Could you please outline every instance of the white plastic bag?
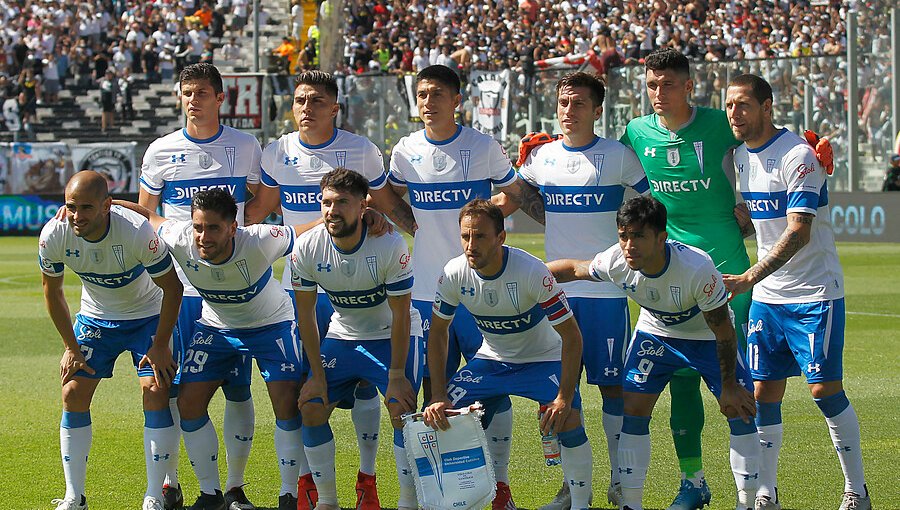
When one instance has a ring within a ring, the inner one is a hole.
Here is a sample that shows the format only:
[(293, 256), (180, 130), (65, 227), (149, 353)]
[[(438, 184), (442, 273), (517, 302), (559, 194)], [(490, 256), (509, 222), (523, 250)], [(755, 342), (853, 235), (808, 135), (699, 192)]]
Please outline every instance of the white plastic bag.
[(459, 414), (448, 417), (451, 427), (446, 431), (435, 430), (423, 424), (421, 413), (405, 415), (403, 431), (406, 451), (413, 472), (419, 506), (427, 510), (452, 510), (481, 509), (495, 498), (495, 477), (485, 435), (480, 420), (483, 413), (478, 403), (468, 408), (456, 410)]

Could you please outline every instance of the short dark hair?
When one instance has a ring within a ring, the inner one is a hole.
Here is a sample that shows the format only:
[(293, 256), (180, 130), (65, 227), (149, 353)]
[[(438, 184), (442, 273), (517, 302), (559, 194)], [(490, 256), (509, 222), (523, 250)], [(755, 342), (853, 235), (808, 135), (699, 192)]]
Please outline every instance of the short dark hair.
[(504, 217), (501, 209), (489, 200), (481, 199), (474, 199), (466, 204), (461, 210), (459, 214), (459, 223), (465, 216), (484, 216), (493, 223), (495, 229), (495, 233), (499, 234), (504, 231)]
[(338, 87), (337, 82), (333, 75), (320, 70), (311, 70), (303, 72), (298, 75), (295, 81), (294, 88), (295, 89), (301, 85), (319, 86), (319, 85), (323, 86), (328, 94), (337, 98), (338, 94)]
[(320, 182), (320, 187), (323, 191), (327, 188), (340, 192), (347, 192), (359, 198), (366, 198), (369, 188), (367, 179), (360, 174), (344, 167), (337, 167), (324, 175)]
[(761, 104), (768, 100), (773, 101), (773, 92), (770, 84), (760, 76), (752, 74), (742, 74), (732, 79), (728, 86), (749, 87), (754, 98)]
[(690, 63), (686, 56), (674, 49), (669, 47), (661, 47), (648, 55), (645, 59), (645, 69), (657, 71), (672, 70), (686, 77), (690, 77)]
[(192, 215), (196, 210), (209, 211), (213, 211), (217, 213), (228, 222), (234, 222), (237, 216), (237, 205), (235, 199), (229, 192), (222, 188), (211, 188), (196, 193), (193, 197), (191, 203), (191, 211)]
[(580, 71), (568, 73), (557, 82), (556, 89), (557, 96), (563, 87), (585, 87), (589, 89), (592, 102), (594, 107), (601, 106), (605, 97), (605, 88), (601, 80), (595, 75)]
[(437, 64), (429, 66), (419, 71), (416, 77), (416, 83), (426, 80), (434, 81), (452, 89), (455, 94), (459, 94), (461, 89), (461, 84), (460, 79), (456, 72), (447, 66)]
[(181, 72), (179, 76), (179, 83), (184, 84), (185, 82), (208, 81), (217, 95), (224, 91), (223, 82), (221, 75), (217, 68), (213, 65), (206, 62), (201, 62), (186, 66)]
[(638, 196), (624, 202), (617, 211), (616, 218), (616, 224), (619, 229), (624, 228), (630, 225), (643, 227), (648, 226), (653, 229), (658, 233), (666, 230), (667, 218), (667, 211), (665, 207), (661, 202), (650, 196)]

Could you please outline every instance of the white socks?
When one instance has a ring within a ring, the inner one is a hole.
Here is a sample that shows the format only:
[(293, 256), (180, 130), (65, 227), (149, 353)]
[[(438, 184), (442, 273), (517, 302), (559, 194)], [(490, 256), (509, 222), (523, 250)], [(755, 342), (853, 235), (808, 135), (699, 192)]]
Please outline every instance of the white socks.
[(207, 414), (200, 418), (192, 420), (181, 420), (181, 425), (185, 447), (197, 478), (201, 492), (208, 494), (213, 494), (221, 488), (217, 462), (218, 458), (218, 440), (215, 429)]
[(230, 400), (226, 397), (223, 426), (223, 436), (226, 452), (227, 476), (225, 490), (238, 487), (244, 484), (244, 476), (250, 453), (254, 432), (255, 412), (253, 400), (249, 393), (249, 387), (247, 387), (246, 400)]
[(144, 443), (145, 461), (147, 476), (147, 486), (145, 497), (149, 496), (162, 500), (162, 486), (166, 477), (166, 473), (175, 469), (171, 464), (178, 446), (179, 435), (172, 419), (171, 413), (168, 408), (157, 411), (144, 411), (145, 420), (144, 435)]
[(490, 424), (485, 430), (489, 454), (490, 454), (497, 482), (509, 483), (508, 469), (511, 451), (511, 439), (513, 415), (511, 405), (507, 400), (508, 407), (495, 413)]
[(357, 395), (351, 412), (351, 416), (357, 437), (360, 460), (360, 472), (371, 475), (375, 474), (378, 445), (378, 439), (382, 406), (375, 385), (370, 385), (356, 390)]
[(60, 427), (60, 447), (63, 467), (66, 484), (66, 492), (64, 499), (73, 499), (80, 502), (85, 492), (87, 461), (92, 439), (92, 432), (90, 412), (71, 412), (63, 411)]

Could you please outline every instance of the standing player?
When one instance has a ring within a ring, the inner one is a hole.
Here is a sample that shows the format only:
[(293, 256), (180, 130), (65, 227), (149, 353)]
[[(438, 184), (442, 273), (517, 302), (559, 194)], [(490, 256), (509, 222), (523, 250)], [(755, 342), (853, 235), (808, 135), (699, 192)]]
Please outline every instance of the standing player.
[(652, 197), (637, 197), (624, 203), (616, 214), (619, 243), (589, 260), (558, 260), (547, 264), (558, 281), (587, 280), (606, 281), (622, 287), (642, 307), (635, 334), (627, 350), (624, 379), (624, 416), (619, 446), (619, 467), (622, 489), (621, 509), (641, 510), (642, 494), (650, 459), (649, 425), (651, 413), (662, 390), (677, 370), (690, 367), (698, 371), (717, 398), (730, 427), (731, 465), (737, 487), (737, 510), (752, 510), (758, 485), (760, 445), (756, 429), (750, 420), (755, 411), (749, 375), (741, 357), (721, 275), (708, 255), (697, 249), (677, 242), (667, 241), (665, 207)]
[[(174, 451), (178, 448), (178, 437), (168, 405), (168, 390), (177, 369), (168, 346), (181, 300), (182, 287), (173, 270), (171, 256), (144, 218), (130, 211), (111, 206), (106, 179), (91, 170), (74, 174), (65, 188), (66, 221), (51, 219), (41, 231), (39, 254), (45, 302), (50, 316), (65, 345), (60, 367), (64, 408), (60, 428), (60, 442), (66, 485), (65, 498), (53, 501), (59, 510), (86, 510), (85, 481), (92, 434), (90, 408), (92, 397), (100, 379), (112, 377), (115, 360), (124, 351), (130, 351), (141, 384), (145, 417), (144, 440), (147, 486), (142, 509), (161, 510), (163, 481)], [(73, 325), (63, 290), (64, 265), (77, 273), (82, 281), (81, 308)]]
[[(404, 447), (401, 415), (414, 410), (424, 362), (422, 354), (421, 319), (411, 306), (412, 270), (406, 241), (398, 234), (394, 233), (375, 238), (371, 236), (362, 220), (368, 191), (367, 179), (358, 173), (339, 166), (321, 179), (321, 213), (324, 223), (299, 238), (290, 260), (300, 332), (307, 358), (311, 360), (309, 377), (303, 387), (299, 401), (303, 418), (303, 442), (318, 492), (317, 510), (338, 510), (337, 490), (335, 482), (335, 441), (328, 420), (338, 402), (351, 395), (361, 379), (380, 388), (391, 417), (395, 458), (400, 485), (399, 510), (414, 510), (418, 508), (414, 483)], [(316, 287), (322, 288), (335, 307), (327, 336), (320, 345), (316, 324), (318, 303)]]
[[(518, 204), (528, 203), (523, 209), (533, 213), (533, 207), (541, 208), (540, 198), (517, 178), (502, 147), (490, 137), (455, 122), (455, 112), (461, 101), (459, 76), (452, 69), (441, 65), (432, 65), (417, 73), (416, 104), (425, 128), (401, 139), (393, 150), (390, 165), (389, 181), (393, 189), (401, 196), (408, 192), (417, 227), (413, 253), (413, 268), (415, 279), (412, 295), (413, 305), (422, 316), (426, 346), (429, 333), (429, 321), (438, 278), (445, 263), (463, 252), (454, 235), (459, 230), (458, 214), (463, 205), (475, 198), (489, 199), (492, 183)], [(508, 470), (512, 424), (511, 404), (505, 401), (487, 432), (489, 448), (497, 480), (497, 495), (492, 505), (494, 510), (515, 509), (509, 489)], [(469, 361), (481, 345), (482, 338), (469, 312), (461, 306), (450, 328), (450, 349), (445, 377), (455, 373), (462, 357)], [(425, 402), (431, 401), (427, 370), (423, 382)], [(533, 196), (524, 198), (528, 192)]]
[[(438, 284), (431, 321), (431, 345), (428, 351), (433, 398), (423, 414), (426, 425), (444, 430), (450, 426), (443, 411), (452, 407), (463, 407), (480, 400), (485, 406), (484, 423), (489, 425), (498, 404), (512, 395), (528, 398), (546, 406), (540, 425), (542, 433), (558, 435), (565, 482), (571, 486), (571, 509), (588, 509), (591, 492), (592, 454), (580, 417), (581, 400), (577, 387), (581, 364), (581, 335), (565, 296), (541, 261), (522, 250), (504, 245), (505, 237), (502, 210), (485, 199), (468, 202), (459, 213), (459, 225), (464, 253), (446, 264)], [(483, 336), (483, 342), (475, 356), (448, 381), (442, 370), (446, 363), (450, 323), (461, 304), (469, 310)]]
[[(261, 149), (255, 137), (220, 124), (219, 109), (224, 101), (223, 82), (218, 70), (210, 64), (200, 63), (185, 67), (180, 74), (181, 106), (186, 115), (186, 127), (154, 141), (145, 153), (140, 181), (139, 204), (153, 211), (161, 204), (164, 217), (176, 220), (189, 220), (191, 200), (196, 192), (212, 188), (224, 188), (234, 196), (238, 206), (238, 222), (243, 223), (243, 210), (248, 188), (253, 192), (258, 185)], [(226, 377), (223, 390), (226, 400), (223, 431), (228, 471), (226, 496), (230, 510), (245, 510), (254, 508), (243, 493), (244, 473), (249, 456), (254, 430), (254, 407), (250, 391), (250, 358), (239, 359), (240, 366)], [(199, 293), (189, 282), (182, 267), (177, 266), (178, 274), (185, 288), (185, 293), (174, 338), (174, 354), (179, 361), (192, 337), (195, 320), (200, 319), (201, 299)], [(183, 499), (176, 471), (168, 473), (166, 484), (166, 509), (179, 507)], [(177, 420), (177, 409), (173, 391), (170, 406)]]
[(272, 276), (272, 263), (291, 252), (295, 236), (293, 228), (265, 225), (237, 227), (238, 208), (234, 197), (223, 188), (213, 188), (195, 193), (191, 199), (191, 220), (168, 220), (136, 204), (122, 203), (148, 217), (202, 299), (201, 316), (195, 325), (194, 333), (184, 352), (178, 401), (185, 446), (202, 492), (192, 508), (196, 510), (225, 510), (228, 505), (220, 489), (217, 434), (208, 416), (208, 403), (218, 388), (244, 357), (255, 357), (271, 399), (276, 419), (275, 444), (282, 482), (278, 510), (296, 510), (297, 500), (287, 489), (296, 487), (297, 467), (301, 439), (299, 411), (296, 404), (301, 380), (299, 352), (293, 309), (288, 296)]
[(726, 111), (734, 136), (744, 142), (735, 152), (735, 167), (739, 173), (741, 191), (748, 205), (756, 232), (759, 262), (741, 274), (725, 275), (725, 285), (737, 295), (753, 288), (748, 341), (748, 357), (758, 405), (757, 424), (761, 440), (768, 446), (764, 451), (757, 509), (781, 509), (777, 492), (777, 462), (782, 440), (781, 404), (785, 390), (786, 378), (804, 373), (812, 395), (825, 417), (845, 478), (841, 510), (872, 508), (863, 470), (860, 446), (860, 428), (856, 414), (845, 393), (842, 384), (845, 304), (842, 273), (831, 227), (825, 173), (806, 141), (783, 128), (779, 130), (772, 123), (772, 89), (766, 81), (755, 75), (744, 74), (732, 80), (727, 90)]
[[(647, 93), (655, 113), (629, 121), (621, 141), (635, 151), (649, 180), (653, 197), (661, 201), (668, 211), (667, 232), (672, 239), (705, 250), (722, 273), (739, 273), (751, 266), (742, 239), (753, 232), (745, 204), (736, 204), (733, 172), (731, 168), (731, 149), (739, 143), (730, 133), (724, 112), (690, 105), (688, 99), (693, 88), (688, 59), (676, 50), (662, 47), (645, 59)], [(704, 416), (699, 386), (700, 378), (696, 371), (688, 369), (675, 372), (669, 385), (672, 405), (670, 422), (682, 477), (681, 487), (669, 510), (695, 510), (710, 502), (711, 494), (703, 474), (701, 440)], [(738, 296), (729, 303), (735, 314), (739, 344), (744, 345), (744, 328), (747, 323), (749, 300), (746, 296)]]
[[(548, 261), (566, 258), (589, 258), (616, 243), (615, 212), (622, 202), (626, 185), (639, 193), (647, 193), (649, 188), (644, 172), (634, 153), (617, 141), (600, 138), (594, 132), (594, 124), (601, 116), (605, 90), (598, 78), (586, 73), (569, 73), (557, 83), (557, 118), (563, 135), (561, 139), (536, 148), (520, 168), (519, 176), (543, 196), (545, 215), (545, 248)], [(583, 357), (588, 383), (598, 385), (603, 397), (602, 417), (611, 469), (611, 479), (607, 494), (608, 502), (618, 505), (619, 483), (617, 452), (623, 412), (622, 379), (623, 347), (630, 336), (630, 320), (627, 301), (623, 291), (611, 283), (572, 282), (562, 285), (584, 339)], [(556, 498), (541, 510), (566, 510), (569, 506), (569, 487), (564, 483)], [(502, 193), (493, 197), (508, 216), (510, 208)]]

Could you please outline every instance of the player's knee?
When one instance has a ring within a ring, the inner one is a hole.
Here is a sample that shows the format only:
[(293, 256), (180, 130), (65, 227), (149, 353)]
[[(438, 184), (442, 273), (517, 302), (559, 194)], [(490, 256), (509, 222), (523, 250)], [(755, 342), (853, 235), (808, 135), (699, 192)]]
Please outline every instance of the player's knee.
[(813, 399), (824, 399), (843, 391), (842, 380), (832, 381), (818, 383), (811, 383), (809, 386)]
[(304, 426), (314, 427), (324, 425), (328, 419), (328, 413), (326, 408), (322, 403), (310, 402), (306, 402), (300, 409)]
[(783, 398), (786, 382), (785, 380), (778, 380), (774, 381), (756, 381), (754, 385), (754, 397), (756, 401), (768, 403), (780, 402)]
[(91, 401), (90, 393), (86, 391), (78, 385), (76, 381), (71, 381), (62, 387), (62, 401), (64, 405), (64, 409), (71, 412), (85, 412), (89, 409)]
[(623, 398), (623, 390), (621, 385), (611, 386), (600, 385), (598, 387), (603, 398), (603, 399), (614, 398)]
[(155, 383), (152, 378), (145, 378), (151, 381), (145, 382), (142, 377), (141, 385), (143, 405), (145, 410), (160, 410), (168, 407), (169, 395), (169, 387), (164, 388)]

